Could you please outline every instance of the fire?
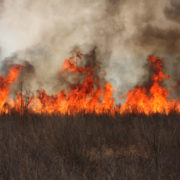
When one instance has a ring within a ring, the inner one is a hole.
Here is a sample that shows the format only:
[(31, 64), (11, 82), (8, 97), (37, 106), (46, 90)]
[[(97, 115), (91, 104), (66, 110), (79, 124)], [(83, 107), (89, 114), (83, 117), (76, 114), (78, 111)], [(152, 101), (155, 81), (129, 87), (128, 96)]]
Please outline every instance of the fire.
[(10, 68), (9, 72), (7, 76), (0, 76), (0, 113), (7, 113), (9, 112), (9, 108), (11, 107), (9, 102), (8, 99), (8, 95), (11, 91), (10, 88), (11, 84), (15, 83), (18, 77), (20, 69), (23, 68), (19, 65), (14, 65), (14, 67)]
[(127, 93), (127, 99), (125, 103), (120, 110), (121, 113), (129, 112), (130, 113), (135, 112), (148, 114), (155, 113), (164, 113), (168, 114), (171, 111), (177, 111), (177, 106), (175, 101), (173, 100), (168, 100), (169, 93), (168, 93), (167, 89), (162, 87), (160, 83), (165, 79), (171, 78), (169, 76), (164, 74), (162, 71), (162, 63), (163, 59), (152, 56), (151, 55), (148, 59), (152, 64), (153, 70), (154, 68), (154, 73), (152, 79), (152, 84), (150, 88), (151, 89), (148, 89), (144, 87), (137, 87)]
[[(99, 80), (96, 76), (93, 69), (90, 66), (80, 67), (76, 64), (76, 62), (75, 58), (71, 57), (65, 61), (63, 66), (62, 71), (60, 74), (60, 78), (62, 74), (62, 72), (66, 72), (66, 75), (71, 72), (76, 72), (80, 74), (84, 74), (86, 76), (85, 77), (82, 82), (73, 85), (68, 93), (63, 92), (65, 91), (61, 91), (55, 96), (48, 96), (45, 91), (40, 91), (38, 97), (29, 104), (29, 107), (33, 107), (33, 111), (35, 112), (48, 113), (52, 114), (50, 113), (58, 112), (62, 114), (76, 114), (80, 112), (89, 113), (96, 113), (98, 114), (107, 112), (112, 113), (114, 106), (113, 90), (113, 86), (109, 83), (105, 83), (102, 87), (100, 84)], [(34, 103), (39, 105), (36, 105), (37, 108), (34, 109)]]
[(22, 113), (26, 110), (35, 113), (45, 113), (50, 114), (54, 113), (67, 114), (72, 114), (74, 115), (81, 112), (86, 113), (94, 113), (98, 114), (107, 113), (112, 115), (116, 113), (143, 113), (147, 115), (154, 113), (163, 113), (167, 114), (173, 111), (180, 112), (180, 106), (177, 100), (168, 100), (169, 94), (167, 89), (161, 86), (164, 79), (170, 78), (169, 76), (164, 74), (162, 64), (163, 59), (151, 56), (147, 60), (151, 62), (154, 71), (150, 88), (142, 87), (136, 87), (132, 90), (127, 93), (127, 98), (125, 102), (122, 106), (116, 105), (114, 95), (114, 87), (110, 83), (105, 81), (104, 79), (100, 79), (96, 74), (94, 66), (87, 64), (83, 66), (77, 65), (82, 59), (82, 54), (78, 53), (76, 56), (65, 60), (63, 67), (59, 74), (60, 80), (64, 75), (68, 76), (72, 73), (76, 73), (83, 77), (81, 81), (75, 84), (71, 84), (68, 90), (60, 90), (57, 94), (53, 95), (48, 95), (45, 90), (41, 90), (37, 91), (36, 95), (23, 95), (21, 91), (17, 94), (15, 98), (8, 99), (11, 92), (11, 85), (17, 81), (19, 74), (20, 70), (22, 70), (22, 66), (16, 65), (10, 69), (7, 76), (0, 76), (0, 114), (5, 113), (10, 113), (14, 110)]

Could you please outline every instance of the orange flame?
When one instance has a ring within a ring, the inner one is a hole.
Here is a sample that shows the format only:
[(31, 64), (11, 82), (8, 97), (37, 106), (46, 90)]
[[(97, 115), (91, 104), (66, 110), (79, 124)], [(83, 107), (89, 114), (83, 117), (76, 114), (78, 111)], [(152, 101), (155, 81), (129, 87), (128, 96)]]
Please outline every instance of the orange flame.
[(9, 112), (10, 104), (8, 100), (8, 95), (10, 92), (10, 88), (11, 84), (13, 84), (17, 79), (18, 78), (19, 72), (22, 67), (19, 65), (14, 65), (14, 67), (10, 68), (8, 75), (6, 77), (4, 76), (0, 76), (0, 113), (7, 113)]
[[(45, 91), (40, 91), (39, 94), (38, 98), (34, 99), (33, 100), (29, 105), (29, 107), (33, 107), (33, 109), (32, 110), (38, 113), (40, 112), (47, 113), (51, 113), (58, 112), (62, 114), (76, 114), (80, 112), (88, 113), (92, 113), (94, 112), (98, 114), (105, 112), (112, 112), (114, 104), (113, 92), (113, 88), (111, 84), (110, 83), (106, 83), (102, 88), (100, 85), (99, 80), (98, 78), (94, 76), (94, 72), (93, 69), (88, 66), (82, 67), (77, 66), (74, 57), (67, 59), (64, 63), (62, 70), (64, 73), (64, 71), (71, 72), (77, 72), (81, 74), (85, 74), (86, 75), (82, 83), (79, 83), (74, 86), (68, 93), (63, 92), (65, 91), (61, 91), (55, 96), (48, 96)], [(36, 108), (34, 108), (34, 103), (36, 104)]]
[(0, 114), (5, 113), (11, 113), (12, 109), (21, 113), (23, 113), (25, 109), (34, 113), (45, 113), (50, 114), (54, 113), (67, 114), (72, 114), (74, 115), (81, 112), (88, 113), (94, 113), (98, 114), (107, 113), (113, 115), (116, 113), (124, 114), (122, 113), (143, 113), (147, 115), (154, 113), (164, 113), (168, 114), (172, 111), (180, 112), (180, 105), (177, 100), (168, 100), (169, 94), (166, 88), (163, 88), (161, 85), (164, 79), (168, 79), (169, 77), (163, 73), (162, 63), (163, 59), (152, 56), (151, 55), (148, 59), (151, 63), (154, 70), (151, 87), (148, 89), (145, 87), (137, 87), (127, 93), (127, 98), (125, 102), (121, 107), (115, 104), (114, 94), (113, 89), (115, 89), (109, 82), (105, 82), (105, 80), (100, 80), (96, 75), (95, 71), (92, 67), (87, 65), (83, 67), (79, 66), (76, 59), (81, 60), (82, 53), (76, 57), (72, 57), (66, 60), (65, 61), (60, 74), (61, 79), (64, 72), (67, 77), (71, 73), (75, 72), (83, 75), (84, 79), (80, 82), (74, 85), (70, 85), (70, 90), (67, 92), (63, 90), (54, 95), (49, 95), (43, 90), (38, 90), (37, 95), (25, 96), (20, 92), (17, 94), (15, 99), (8, 100), (8, 96), (11, 91), (10, 88), (11, 84), (15, 83), (18, 77), (19, 72), (22, 68), (21, 66), (17, 65), (10, 69), (9, 74), (5, 77), (0, 75)]
[(162, 72), (162, 63), (163, 59), (152, 56), (151, 55), (148, 59), (152, 64), (153, 69), (154, 67), (154, 72), (152, 80), (152, 85), (149, 90), (147, 88), (143, 87), (137, 87), (127, 93), (127, 99), (125, 103), (120, 110), (121, 113), (130, 112), (130, 113), (135, 112), (148, 114), (155, 113), (164, 113), (168, 114), (171, 111), (177, 111), (177, 106), (175, 101), (173, 100), (168, 100), (169, 93), (168, 93), (167, 89), (166, 89), (159, 85), (161, 84), (159, 83), (163, 81), (163, 79), (168, 79), (169, 77)]

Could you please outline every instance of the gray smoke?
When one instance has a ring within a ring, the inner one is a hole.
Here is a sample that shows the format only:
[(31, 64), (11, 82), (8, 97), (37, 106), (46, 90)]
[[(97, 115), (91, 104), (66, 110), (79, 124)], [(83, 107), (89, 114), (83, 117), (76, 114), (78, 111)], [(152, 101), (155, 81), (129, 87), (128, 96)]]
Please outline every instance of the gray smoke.
[(27, 62), (34, 67), (33, 76), (28, 73), (23, 76), (25, 88), (33, 90), (44, 88), (49, 93), (54, 93), (60, 88), (64, 88), (64, 83), (60, 84), (58, 77), (58, 73), (65, 59), (71, 57), (76, 50), (80, 51), (84, 54), (90, 54), (95, 48), (96, 60), (100, 62), (103, 71), (106, 71), (106, 79), (109, 81), (123, 94), (135, 86), (143, 83), (149, 75), (145, 67), (147, 62), (147, 56), (151, 54), (165, 58), (165, 68), (167, 73), (171, 75), (173, 80), (169, 81), (167, 85), (176, 86), (176, 79), (180, 79), (180, 23), (180, 4), (179, 0), (150, 0), (152, 1), (141, 0), (53, 0), (46, 1), (40, 0), (3, 0), (0, 5), (1, 9), (0, 18), (0, 57), (2, 64), (10, 58), (13, 62), (22, 63)]

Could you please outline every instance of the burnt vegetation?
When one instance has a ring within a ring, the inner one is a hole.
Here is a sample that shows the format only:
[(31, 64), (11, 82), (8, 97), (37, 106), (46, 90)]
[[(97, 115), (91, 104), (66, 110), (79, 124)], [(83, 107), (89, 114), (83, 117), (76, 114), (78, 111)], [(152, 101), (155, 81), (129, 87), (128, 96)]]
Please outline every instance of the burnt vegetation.
[(1, 115), (0, 120), (0, 179), (7, 180), (14, 180), (29, 179), (38, 180), (61, 179), (65, 180), (78, 179), (89, 179), (91, 180), (96, 179), (145, 180), (171, 180), (180, 179), (180, 174), (179, 170), (180, 164), (180, 118), (179, 114), (173, 113), (166, 115), (155, 114), (149, 116), (132, 114), (111, 116), (106, 114), (101, 115), (89, 114), (88, 115), (80, 114), (75, 116), (45, 115), (38, 115), (27, 113), (22, 114), (14, 113), (10, 115)]

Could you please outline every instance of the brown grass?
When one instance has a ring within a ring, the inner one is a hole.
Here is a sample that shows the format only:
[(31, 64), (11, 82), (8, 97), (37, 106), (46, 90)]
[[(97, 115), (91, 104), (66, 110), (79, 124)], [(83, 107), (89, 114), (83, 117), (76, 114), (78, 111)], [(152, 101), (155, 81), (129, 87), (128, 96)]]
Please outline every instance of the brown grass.
[(126, 115), (122, 116), (118, 115), (114, 117), (107, 115), (93, 115), (95, 114), (86, 115), (80, 114), (76, 116), (63, 116), (55, 115), (51, 116), (41, 115), (36, 115), (27, 113), (22, 116), (16, 113), (9, 115), (2, 115), (0, 118), (0, 179), (7, 180), (49, 180), (53, 179), (74, 180), (95, 180), (108, 179), (129, 180), (180, 180), (180, 115), (176, 114), (164, 115), (153, 115), (148, 117), (144, 115)]

